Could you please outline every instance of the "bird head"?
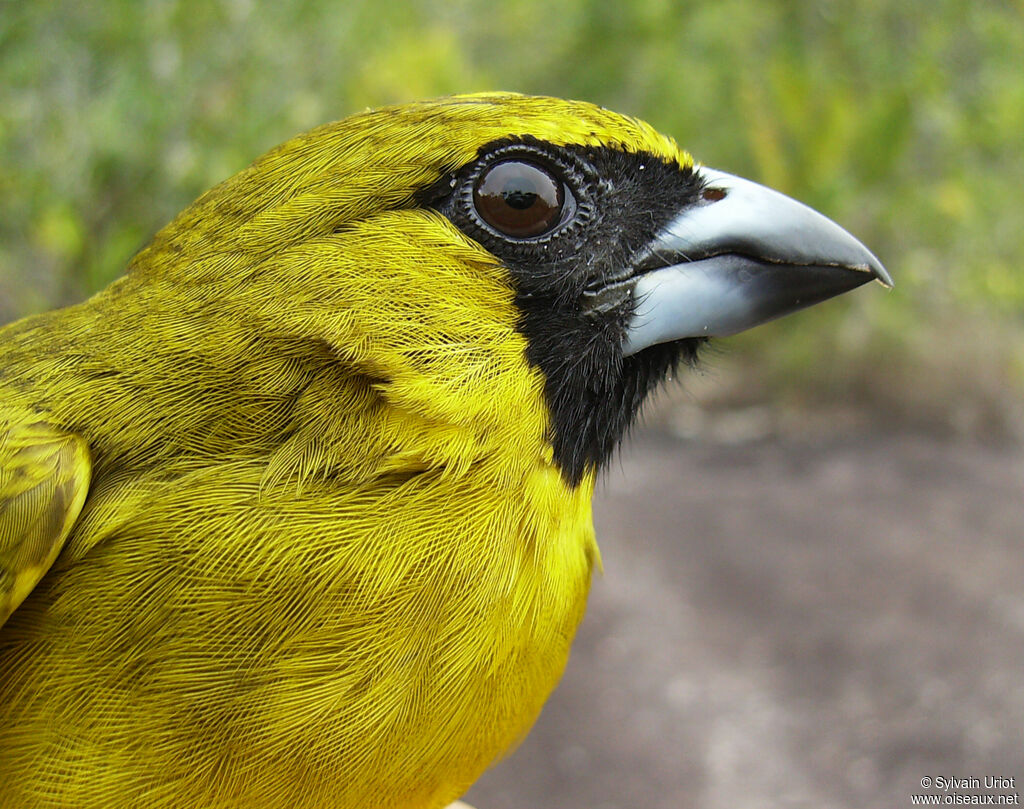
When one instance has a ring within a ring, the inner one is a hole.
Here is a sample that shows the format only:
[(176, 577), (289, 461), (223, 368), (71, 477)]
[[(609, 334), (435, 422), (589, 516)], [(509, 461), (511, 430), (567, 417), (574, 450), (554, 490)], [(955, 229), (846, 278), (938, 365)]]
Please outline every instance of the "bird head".
[(832, 221), (789, 198), (751, 182), (695, 164), (691, 156), (645, 123), (589, 104), (508, 94), (461, 96), (368, 111), (311, 131), (282, 145), (190, 206), (136, 258), (129, 277), (176, 288), (193, 303), (213, 298), (241, 332), (317, 346), (366, 380), (392, 409), (450, 429), (466, 458), (482, 443), (520, 443), (524, 434), (543, 433), (545, 459), (573, 486), (608, 459), (650, 391), (679, 364), (692, 363), (707, 338), (731, 334), (875, 280), (890, 284), (884, 268), (866, 248)]

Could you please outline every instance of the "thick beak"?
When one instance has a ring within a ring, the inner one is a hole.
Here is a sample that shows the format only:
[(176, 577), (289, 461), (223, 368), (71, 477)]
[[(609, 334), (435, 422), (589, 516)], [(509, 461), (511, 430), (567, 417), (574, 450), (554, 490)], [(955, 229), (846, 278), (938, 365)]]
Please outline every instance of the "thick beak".
[(636, 307), (625, 336), (624, 353), (629, 356), (653, 345), (683, 338), (730, 335), (832, 297), (876, 279), (889, 288), (893, 281), (878, 259), (860, 242), (834, 222), (805, 205), (757, 183), (703, 167), (698, 171), (706, 183), (700, 204), (683, 210), (663, 231), (637, 263), (633, 291)]

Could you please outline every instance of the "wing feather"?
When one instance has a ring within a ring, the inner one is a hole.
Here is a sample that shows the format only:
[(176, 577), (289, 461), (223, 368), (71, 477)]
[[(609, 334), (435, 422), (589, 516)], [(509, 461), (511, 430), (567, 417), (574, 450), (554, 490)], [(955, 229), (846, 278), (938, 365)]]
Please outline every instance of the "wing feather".
[(89, 487), (91, 463), (88, 447), (80, 437), (57, 429), (42, 421), (15, 417), (0, 411), (0, 625), (17, 608), (47, 571), (62, 548), (81, 510)]

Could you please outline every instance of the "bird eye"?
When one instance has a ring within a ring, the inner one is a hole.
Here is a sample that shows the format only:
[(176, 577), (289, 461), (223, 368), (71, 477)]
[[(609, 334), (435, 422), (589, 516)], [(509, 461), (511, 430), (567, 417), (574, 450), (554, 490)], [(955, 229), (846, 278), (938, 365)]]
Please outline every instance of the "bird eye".
[(565, 202), (565, 192), (563, 183), (546, 170), (535, 164), (518, 160), (509, 160), (494, 164), (483, 173), (474, 187), (473, 200), (479, 216), (492, 228), (512, 238), (528, 238), (544, 234), (560, 223)]

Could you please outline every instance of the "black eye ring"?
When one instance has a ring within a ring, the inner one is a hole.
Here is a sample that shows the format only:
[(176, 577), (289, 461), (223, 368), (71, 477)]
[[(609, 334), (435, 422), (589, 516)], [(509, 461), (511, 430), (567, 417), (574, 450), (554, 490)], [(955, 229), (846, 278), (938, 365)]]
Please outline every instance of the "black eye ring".
[(539, 163), (521, 158), (511, 158), (491, 164), (482, 172), (473, 187), (473, 205), (480, 219), (496, 231), (513, 239), (527, 239), (545, 235), (564, 221), (567, 208), (575, 208), (575, 202), (564, 182)]

